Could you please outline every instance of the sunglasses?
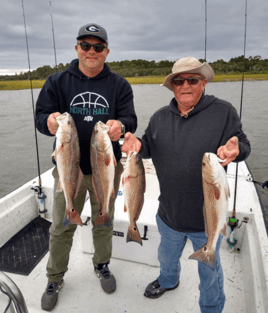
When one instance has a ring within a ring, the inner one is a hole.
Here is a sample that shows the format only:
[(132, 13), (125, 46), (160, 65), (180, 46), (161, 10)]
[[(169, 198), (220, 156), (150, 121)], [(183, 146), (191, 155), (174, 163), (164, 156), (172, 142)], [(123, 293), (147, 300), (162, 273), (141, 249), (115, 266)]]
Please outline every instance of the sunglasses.
[(183, 85), (185, 81), (187, 81), (189, 85), (194, 85), (198, 84), (199, 80), (203, 80), (205, 78), (199, 77), (190, 77), (185, 79), (183, 78), (176, 78), (171, 81), (171, 84), (178, 86), (182, 86)]
[(93, 45), (94, 51), (98, 53), (102, 52), (105, 48), (108, 48), (104, 45), (98, 44), (94, 44), (94, 45), (84, 42), (80, 42), (82, 43), (78, 43), (76, 44), (80, 45), (82, 50), (85, 51), (89, 51)]

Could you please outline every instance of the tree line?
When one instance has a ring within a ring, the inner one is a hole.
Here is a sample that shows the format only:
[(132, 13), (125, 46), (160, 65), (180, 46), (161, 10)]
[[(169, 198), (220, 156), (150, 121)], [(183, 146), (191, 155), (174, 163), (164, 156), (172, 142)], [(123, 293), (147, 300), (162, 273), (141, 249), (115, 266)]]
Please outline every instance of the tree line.
[[(123, 77), (155, 76), (165, 76), (171, 73), (172, 67), (175, 61), (169, 61), (167, 60), (158, 62), (139, 59), (130, 61), (126, 60), (122, 61), (107, 62), (112, 71)], [(228, 62), (221, 59), (214, 62), (209, 63), (216, 74), (235, 74), (243, 72), (253, 74), (264, 74), (268, 73), (268, 59), (261, 59), (261, 56), (257, 55), (257, 56), (246, 58), (242, 56), (231, 58)], [(30, 79), (35, 80), (45, 79), (52, 74), (66, 69), (69, 65), (69, 62), (65, 65), (61, 63), (56, 67), (50, 67), (49, 64), (32, 71), (30, 76), (29, 72), (11, 75), (0, 76), (0, 80), (26, 80)], [(205, 59), (199, 59), (200, 62), (205, 62)]]

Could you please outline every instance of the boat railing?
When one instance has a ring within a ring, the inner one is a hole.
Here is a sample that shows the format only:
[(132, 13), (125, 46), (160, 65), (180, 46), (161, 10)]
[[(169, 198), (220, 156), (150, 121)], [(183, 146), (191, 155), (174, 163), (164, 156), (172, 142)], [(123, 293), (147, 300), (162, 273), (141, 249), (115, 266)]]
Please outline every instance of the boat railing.
[(21, 292), (17, 286), (7, 275), (2, 272), (0, 272), (0, 292), (7, 296), (7, 302), (8, 302), (4, 312), (24, 313), (28, 313), (28, 312), (24, 298)]

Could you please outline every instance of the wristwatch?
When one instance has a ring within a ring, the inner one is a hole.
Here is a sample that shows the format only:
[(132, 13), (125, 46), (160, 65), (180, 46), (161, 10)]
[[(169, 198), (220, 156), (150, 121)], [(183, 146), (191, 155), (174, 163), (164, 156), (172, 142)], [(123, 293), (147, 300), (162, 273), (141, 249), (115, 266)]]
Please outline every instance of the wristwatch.
[(124, 135), (125, 133), (125, 126), (122, 122), (118, 120), (118, 121), (121, 125), (121, 134)]

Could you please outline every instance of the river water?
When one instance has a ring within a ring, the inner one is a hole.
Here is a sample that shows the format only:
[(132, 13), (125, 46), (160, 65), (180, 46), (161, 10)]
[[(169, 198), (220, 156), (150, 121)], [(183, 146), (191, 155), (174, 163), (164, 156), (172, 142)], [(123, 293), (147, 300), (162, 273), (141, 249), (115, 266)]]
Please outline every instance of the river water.
[[(17, 91), (0, 91), (0, 116), (1, 120), (0, 131), (0, 157), (1, 161), (0, 166), (1, 179), (0, 186), (0, 198), (32, 179), (38, 175), (33, 115), (31, 92), (30, 90), (21, 90)], [(268, 81), (249, 81), (244, 82), (242, 108), (242, 118), (243, 130), (247, 135), (251, 143), (252, 151), (247, 161), (255, 181), (263, 182), (268, 180), (268, 142), (266, 137), (268, 128), (267, 124), (268, 110), (267, 100), (268, 98)], [(136, 111), (138, 118), (138, 128), (135, 134), (140, 138), (148, 124), (149, 118), (155, 111), (163, 106), (168, 104), (173, 95), (173, 93), (164, 87), (157, 85), (133, 85), (134, 98)], [(211, 94), (232, 103), (239, 113), (241, 101), (241, 82), (225, 82), (223, 83), (209, 83), (206, 87), (206, 94)], [(53, 138), (45, 136), (37, 132), (38, 145), (41, 174), (52, 167), (51, 159)], [(268, 214), (268, 189), (263, 189), (257, 185), (266, 213)], [(35, 102), (41, 89), (34, 89), (33, 93), (34, 100)]]

